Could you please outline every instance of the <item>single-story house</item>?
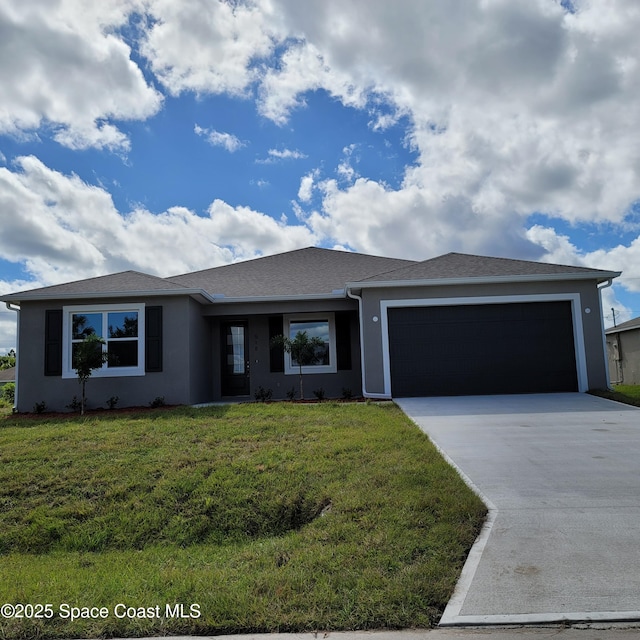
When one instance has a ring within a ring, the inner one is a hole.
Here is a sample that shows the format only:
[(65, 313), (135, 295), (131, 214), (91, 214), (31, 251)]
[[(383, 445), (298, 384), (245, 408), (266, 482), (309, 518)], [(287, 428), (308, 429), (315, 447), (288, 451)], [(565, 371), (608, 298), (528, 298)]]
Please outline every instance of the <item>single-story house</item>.
[(130, 271), (6, 295), (0, 299), (19, 313), (17, 410), (28, 411), (43, 401), (49, 409), (62, 410), (80, 390), (73, 365), (74, 346), (91, 332), (103, 337), (110, 360), (94, 373), (87, 387), (89, 406), (103, 406), (112, 395), (119, 398), (118, 406), (144, 405), (161, 396), (167, 404), (192, 404), (253, 396), (261, 387), (280, 399), (297, 386), (298, 369), (288, 354), (273, 346), (274, 335), (293, 336), (303, 330), (322, 339), (326, 347), (319, 362), (305, 369), (305, 387), (309, 392), (322, 388), (326, 397), (339, 397), (347, 393), (373, 398), (412, 396), (581, 391), (608, 386), (600, 291), (620, 273), (579, 267), (452, 253), (420, 262), (311, 247), (167, 278)]
[(640, 384), (640, 318), (636, 318), (605, 330), (608, 362), (610, 381), (613, 384)]

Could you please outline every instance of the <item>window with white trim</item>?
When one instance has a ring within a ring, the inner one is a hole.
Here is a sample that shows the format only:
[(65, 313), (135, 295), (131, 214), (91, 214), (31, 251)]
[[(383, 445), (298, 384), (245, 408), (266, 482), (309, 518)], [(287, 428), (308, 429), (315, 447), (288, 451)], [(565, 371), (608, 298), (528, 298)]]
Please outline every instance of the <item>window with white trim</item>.
[(99, 377), (131, 376), (144, 375), (144, 304), (125, 304), (121, 305), (95, 305), (69, 306), (63, 308), (63, 378), (76, 377), (75, 364), (75, 354), (78, 346), (87, 336), (96, 335), (102, 338), (106, 343), (101, 347), (108, 357), (102, 367), (93, 371), (92, 376)]
[[(337, 373), (335, 315), (331, 312), (289, 315), (284, 315), (284, 331), (286, 336), (293, 340), (298, 332), (306, 331), (308, 338), (318, 337), (323, 341), (325, 347), (319, 347), (317, 354), (318, 363), (301, 367), (304, 374), (323, 373)], [(292, 358), (291, 354), (285, 353), (285, 374), (299, 374), (300, 370), (297, 362)]]

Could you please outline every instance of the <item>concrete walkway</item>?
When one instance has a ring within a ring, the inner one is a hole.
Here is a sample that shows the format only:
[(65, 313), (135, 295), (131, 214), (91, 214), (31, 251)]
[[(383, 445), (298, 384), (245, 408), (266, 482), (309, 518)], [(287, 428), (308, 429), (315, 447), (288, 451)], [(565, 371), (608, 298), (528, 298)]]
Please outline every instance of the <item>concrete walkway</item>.
[[(556, 627), (558, 626), (530, 628), (446, 628), (422, 630), (356, 632), (328, 632), (279, 634), (252, 634), (221, 636), (170, 636), (171, 640), (234, 640), (636, 640), (640, 631), (638, 627), (615, 625), (578, 628)], [(138, 640), (157, 640), (150, 638), (141, 638)]]
[(548, 394), (536, 395), (401, 399), (398, 404), (429, 436), (483, 498), (490, 509), (488, 522), (473, 548), (454, 595), (445, 612), (440, 625), (482, 625), (548, 623), (563, 621), (640, 621), (640, 410), (584, 394)]

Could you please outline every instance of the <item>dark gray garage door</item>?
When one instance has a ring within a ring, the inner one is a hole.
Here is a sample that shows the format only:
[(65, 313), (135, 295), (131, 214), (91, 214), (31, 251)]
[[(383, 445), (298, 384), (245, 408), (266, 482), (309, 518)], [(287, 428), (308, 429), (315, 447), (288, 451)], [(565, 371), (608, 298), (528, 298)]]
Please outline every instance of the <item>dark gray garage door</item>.
[(395, 397), (430, 395), (461, 395), (572, 391), (578, 391), (571, 308), (570, 301), (399, 308), (388, 309), (391, 383), (392, 393)]

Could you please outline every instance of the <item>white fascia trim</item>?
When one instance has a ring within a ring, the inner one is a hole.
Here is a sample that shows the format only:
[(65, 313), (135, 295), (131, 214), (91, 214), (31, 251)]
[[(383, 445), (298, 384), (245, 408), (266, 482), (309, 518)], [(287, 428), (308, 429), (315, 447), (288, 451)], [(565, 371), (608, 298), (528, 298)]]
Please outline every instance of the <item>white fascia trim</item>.
[(301, 301), (333, 300), (340, 299), (347, 297), (346, 293), (343, 289), (339, 292), (328, 294), (303, 294), (287, 296), (276, 295), (272, 296), (256, 296), (234, 297), (229, 297), (219, 294), (213, 294), (210, 296), (215, 304), (259, 303)]
[(622, 272), (602, 272), (598, 273), (579, 273), (569, 274), (565, 273), (495, 276), (448, 278), (415, 279), (388, 281), (364, 281), (347, 283), (347, 289), (376, 288), (392, 288), (422, 286), (497, 284), (527, 282), (581, 280), (609, 280), (619, 276)]
[(8, 304), (20, 304), (20, 302), (40, 301), (53, 300), (51, 301), (65, 300), (110, 299), (126, 298), (137, 299), (145, 297), (190, 296), (203, 296), (209, 303), (214, 301), (212, 296), (202, 289), (186, 289), (178, 291), (174, 290), (128, 291), (70, 293), (53, 295), (49, 294), (31, 295), (20, 296), (15, 302), (11, 299), (3, 300)]
[(579, 293), (560, 293), (558, 294), (545, 294), (469, 297), (386, 300), (381, 300), (380, 305), (384, 390), (384, 394), (391, 398), (390, 351), (388, 328), (388, 309), (399, 307), (454, 306), (466, 305), (493, 304), (526, 302), (571, 301), (576, 364), (578, 383), (578, 390), (585, 393), (588, 389), (588, 379), (586, 363), (586, 353), (582, 318), (581, 297)]

